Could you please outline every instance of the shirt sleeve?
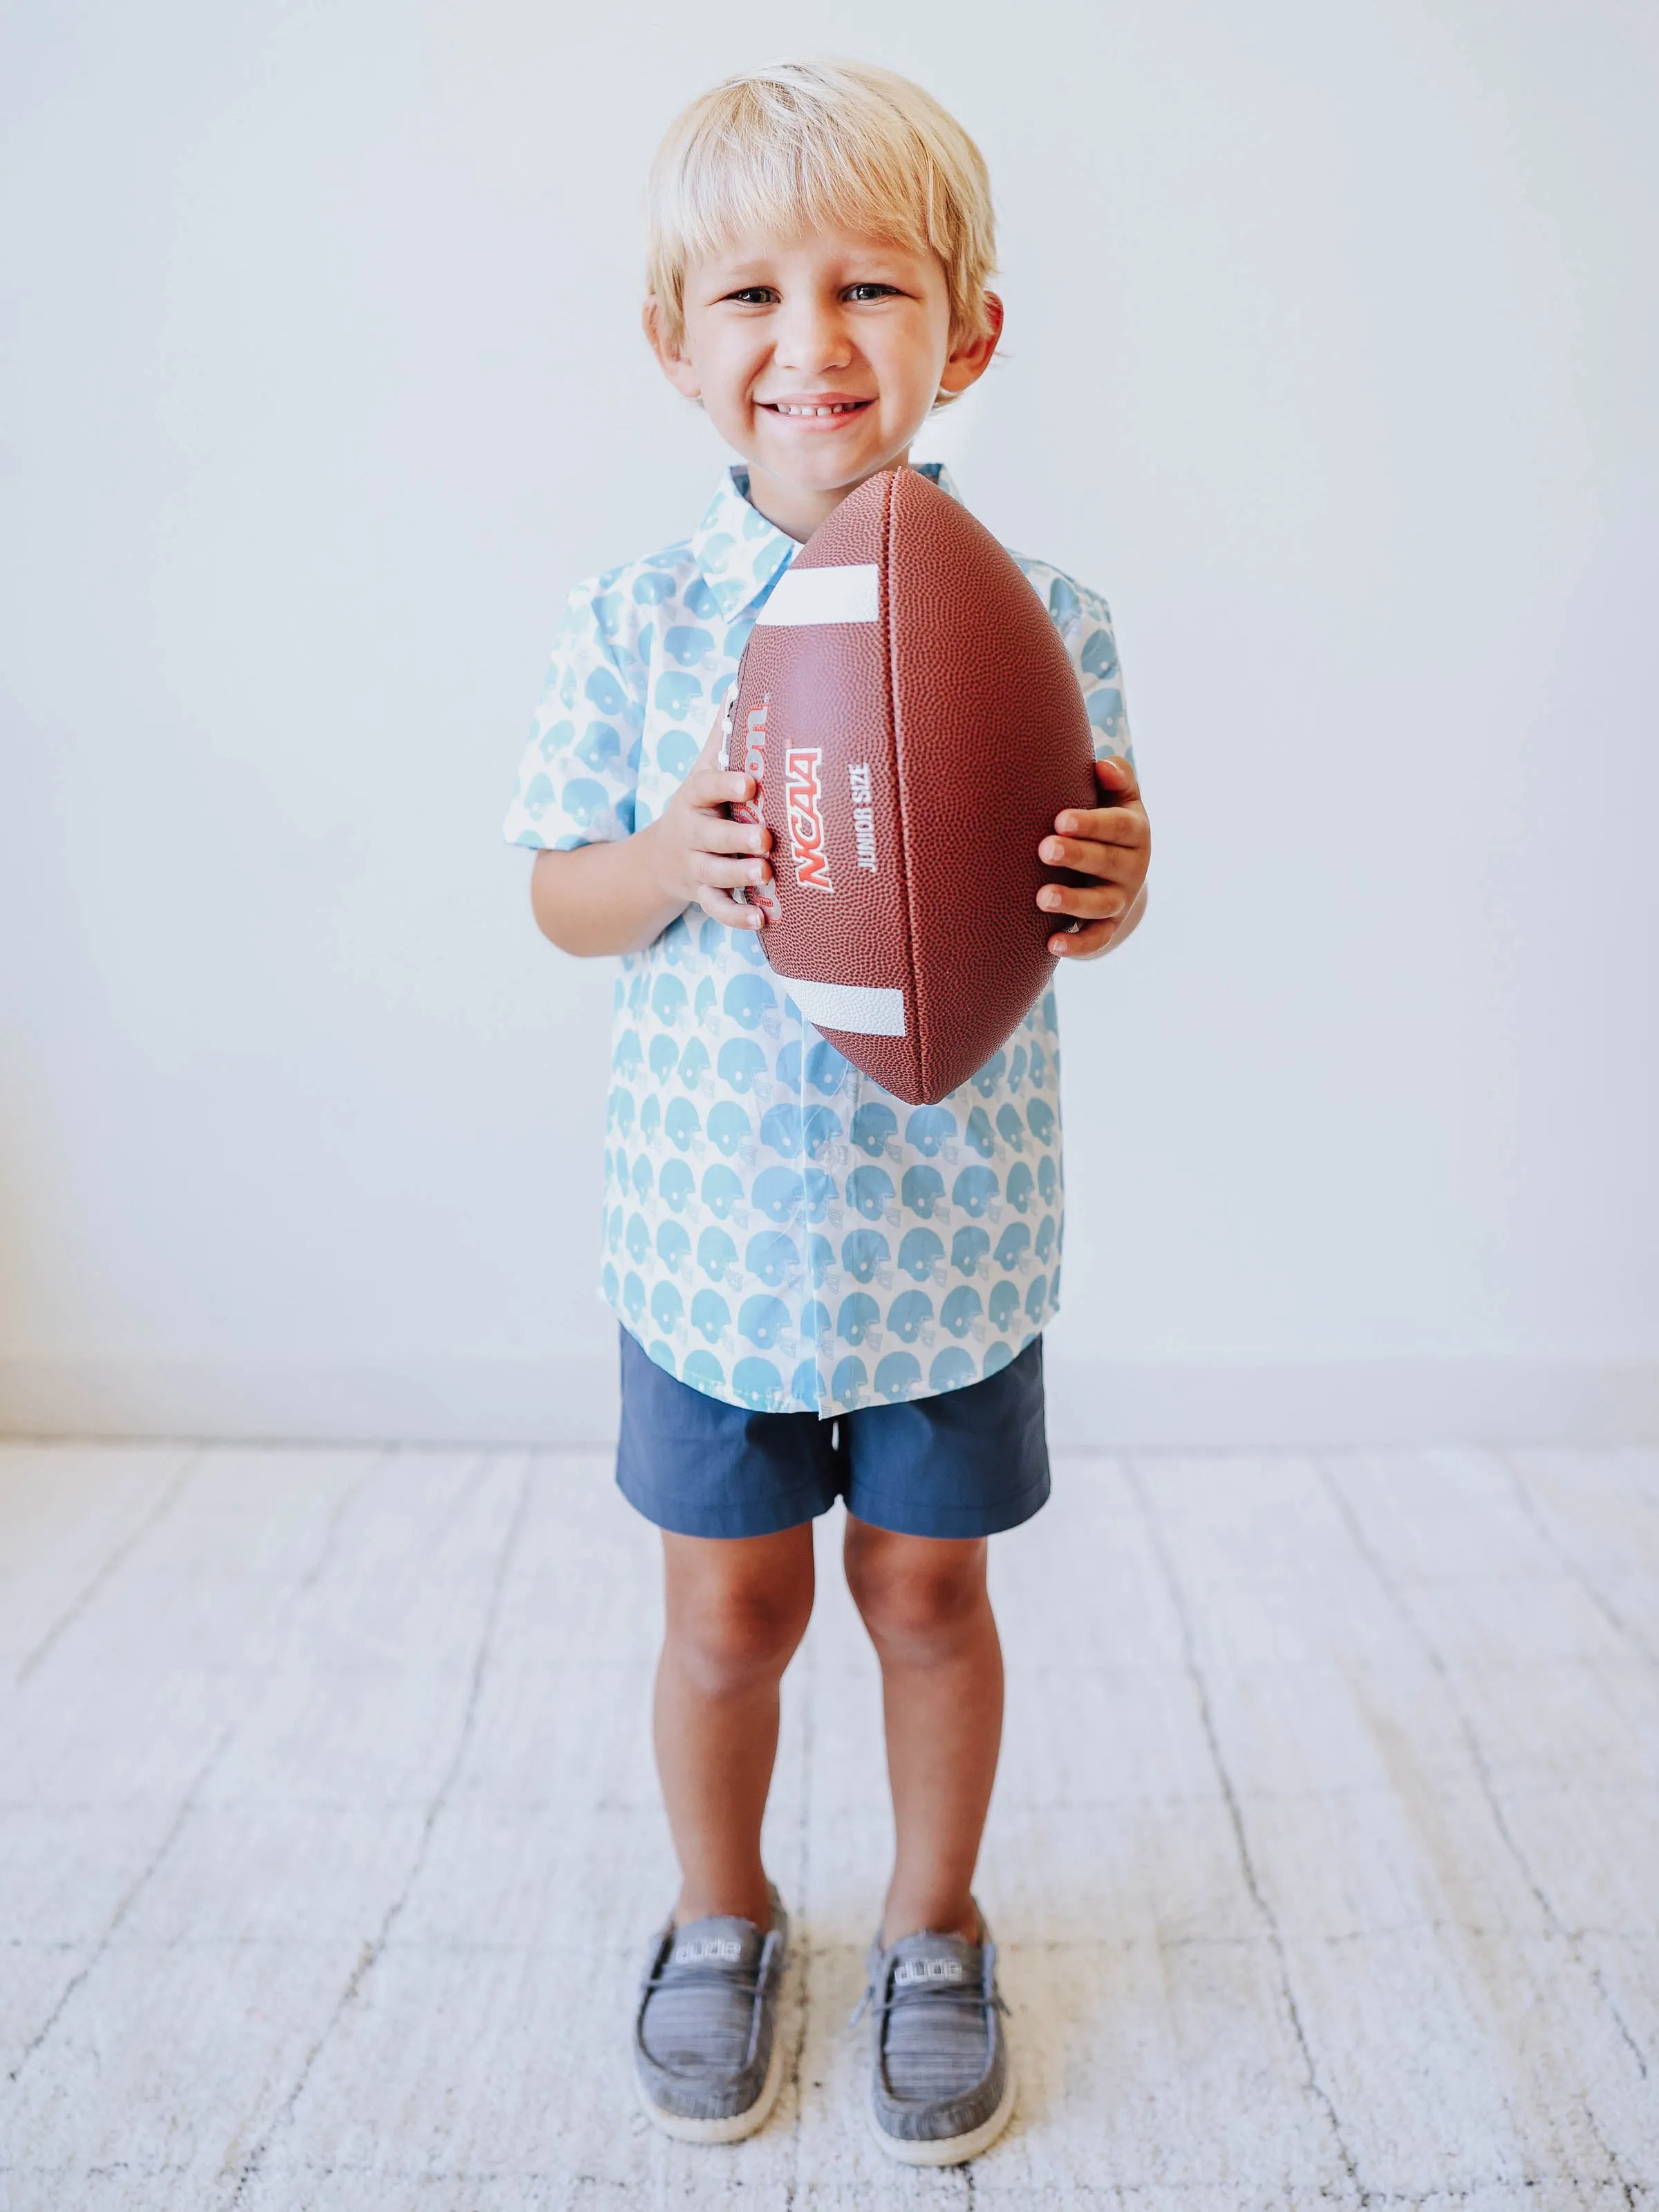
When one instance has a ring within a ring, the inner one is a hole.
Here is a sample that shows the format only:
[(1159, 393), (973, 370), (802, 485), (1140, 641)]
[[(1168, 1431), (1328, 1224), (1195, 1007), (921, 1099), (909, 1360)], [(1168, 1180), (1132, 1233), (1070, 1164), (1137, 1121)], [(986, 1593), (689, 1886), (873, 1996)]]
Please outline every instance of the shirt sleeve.
[(633, 833), (647, 672), (626, 642), (608, 636), (605, 617), (616, 595), (604, 593), (602, 579), (579, 586), (571, 595), (557, 636), (502, 831), (507, 842), (535, 849), (568, 849), (590, 842), (619, 841)]
[(1094, 735), (1094, 748), (1097, 758), (1120, 757), (1134, 764), (1124, 700), (1121, 672), (1109, 607), (1101, 595), (1063, 575), (1052, 572), (1046, 597), (1050, 615), (1076, 668)]

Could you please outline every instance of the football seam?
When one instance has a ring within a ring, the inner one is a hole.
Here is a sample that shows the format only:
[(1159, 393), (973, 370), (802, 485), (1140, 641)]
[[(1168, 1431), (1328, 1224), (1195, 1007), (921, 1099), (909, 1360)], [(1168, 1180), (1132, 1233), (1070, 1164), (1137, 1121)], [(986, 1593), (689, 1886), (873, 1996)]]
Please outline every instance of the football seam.
[(886, 674), (892, 742), (896, 808), (900, 839), (899, 882), (902, 892), (906, 970), (908, 980), (908, 997), (916, 1037), (916, 1062), (920, 1087), (925, 1091), (932, 1088), (928, 1043), (915, 972), (914, 887), (908, 859), (909, 837), (896, 676), (896, 641), (893, 605), (892, 576), (896, 540), (898, 477), (895, 471), (889, 479), (884, 516), (885, 557), (883, 563), (884, 617), (886, 632)]

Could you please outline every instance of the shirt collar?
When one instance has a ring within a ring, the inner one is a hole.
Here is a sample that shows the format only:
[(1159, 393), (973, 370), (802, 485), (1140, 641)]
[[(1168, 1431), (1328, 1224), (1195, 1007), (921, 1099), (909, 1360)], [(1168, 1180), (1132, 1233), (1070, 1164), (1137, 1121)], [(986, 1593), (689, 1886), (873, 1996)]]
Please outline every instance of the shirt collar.
[[(734, 464), (726, 472), (690, 541), (691, 553), (721, 612), (728, 620), (762, 598), (793, 554), (798, 542), (779, 529), (748, 501), (748, 470)], [(919, 464), (917, 471), (958, 501), (961, 496), (944, 463)]]

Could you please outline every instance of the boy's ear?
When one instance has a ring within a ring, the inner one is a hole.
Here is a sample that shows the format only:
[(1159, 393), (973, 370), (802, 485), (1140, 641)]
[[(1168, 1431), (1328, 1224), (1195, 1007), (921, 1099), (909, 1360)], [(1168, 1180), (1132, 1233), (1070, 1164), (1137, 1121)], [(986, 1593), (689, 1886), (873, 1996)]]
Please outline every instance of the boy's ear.
[(951, 349), (940, 378), (940, 391), (955, 395), (964, 392), (983, 374), (995, 351), (1002, 332), (1005, 309), (1000, 296), (988, 290), (984, 295), (986, 328), (982, 332), (960, 340)]
[(654, 295), (647, 295), (642, 308), (642, 325), (645, 335), (666, 378), (683, 396), (695, 400), (701, 397), (700, 380), (692, 364), (678, 346), (671, 346), (666, 340), (658, 300)]

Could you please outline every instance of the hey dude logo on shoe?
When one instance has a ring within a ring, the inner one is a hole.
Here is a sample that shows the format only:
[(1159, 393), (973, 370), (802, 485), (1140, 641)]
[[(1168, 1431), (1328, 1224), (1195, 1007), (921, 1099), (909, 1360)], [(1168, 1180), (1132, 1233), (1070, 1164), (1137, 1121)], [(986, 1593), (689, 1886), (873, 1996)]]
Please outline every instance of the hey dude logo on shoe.
[[(720, 1401), (759, 1412), (837, 1413), (949, 1392), (996, 1375), (1045, 1328), (1060, 1306), (1064, 1222), (1057, 999), (1047, 990), (1001, 1050), (945, 1102), (912, 1109), (863, 1076), (806, 1023), (750, 933), (729, 930), (690, 906), (643, 951), (623, 957), (616, 986), (605, 1157), (600, 1290), (624, 1327), (665, 1372)], [(715, 715), (730, 703), (743, 644), (795, 546), (748, 501), (742, 468), (728, 473), (693, 536), (577, 586), (559, 634), (505, 828), (509, 840), (538, 851), (623, 838), (658, 820), (699, 757)], [(1104, 602), (1046, 563), (1019, 560), (1068, 648), (1103, 756), (1129, 752), (1116, 651)], [(787, 781), (791, 827), (775, 861), (826, 892), (831, 880), (822, 839), (821, 761), (786, 752), (760, 709), (726, 738), (752, 773)], [(580, 1182), (584, 1167), (558, 1147), (522, 1163), (528, 1209)], [(896, 858), (877, 849), (865, 763), (850, 770), (859, 868), (881, 872)]]
[(713, 1961), (722, 1964), (734, 1964), (740, 1959), (742, 1947), (738, 1938), (727, 1937), (703, 1937), (681, 1942), (675, 1947), (672, 1954), (672, 1963), (678, 1965), (690, 1965)]
[(908, 1958), (900, 1961), (895, 1971), (894, 1978), (895, 1987), (901, 1987), (926, 1983), (960, 1982), (965, 1978), (963, 1965), (957, 1959), (943, 1956), (932, 1956), (925, 1959)]

